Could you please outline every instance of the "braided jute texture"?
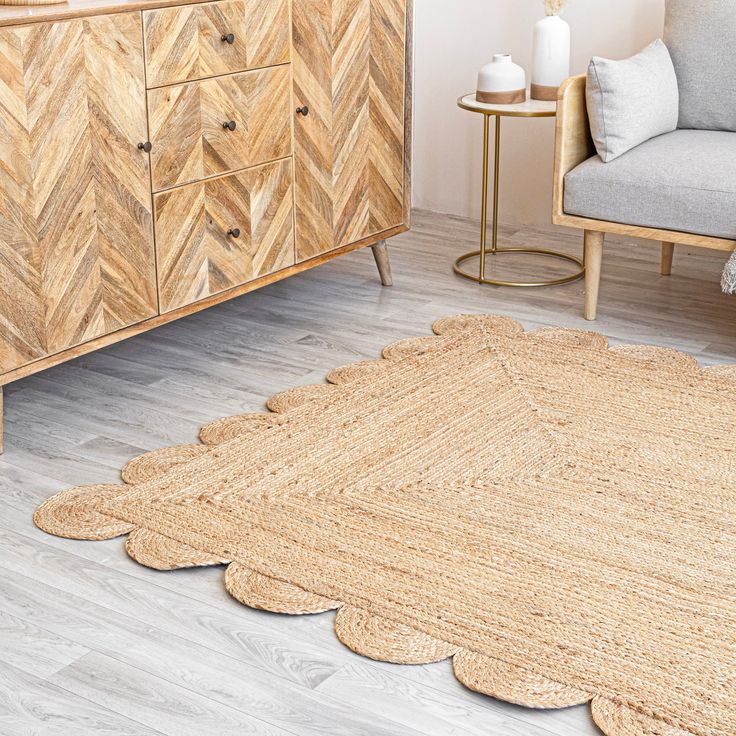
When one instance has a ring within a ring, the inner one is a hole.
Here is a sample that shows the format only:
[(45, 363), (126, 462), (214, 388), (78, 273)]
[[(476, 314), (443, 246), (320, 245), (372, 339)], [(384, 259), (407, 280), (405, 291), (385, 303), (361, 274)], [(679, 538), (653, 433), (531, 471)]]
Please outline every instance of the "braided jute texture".
[(226, 564), (225, 586), (244, 605), (287, 613), (318, 613), (336, 609), (336, 634), (352, 650), (377, 659), (414, 665), (452, 657), (456, 677), (473, 690), (529, 707), (565, 707), (589, 702), (595, 721), (607, 736), (735, 736), (736, 724), (736, 368), (701, 369), (692, 357), (675, 351), (644, 346), (611, 348), (599, 334), (555, 329), (526, 333), (510, 318), (462, 315), (435, 323), (436, 336), (408, 339), (387, 348), (382, 358), (331, 371), (328, 384), (291, 390), (268, 401), (271, 412), (227, 418), (203, 429), (201, 446), (170, 447), (135, 460), (122, 472), (129, 484), (76, 489), (53, 496), (36, 511), (35, 522), (51, 534), (86, 539), (103, 539), (128, 534), (127, 551), (142, 564), (161, 569)]

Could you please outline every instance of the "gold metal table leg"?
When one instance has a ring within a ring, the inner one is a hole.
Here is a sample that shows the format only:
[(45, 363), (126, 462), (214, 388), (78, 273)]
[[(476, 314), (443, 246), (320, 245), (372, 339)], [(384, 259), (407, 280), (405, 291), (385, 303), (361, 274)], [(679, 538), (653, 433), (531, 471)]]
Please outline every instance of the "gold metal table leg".
[[(498, 224), (499, 202), (500, 161), (501, 122), (501, 117), (496, 115), (495, 126), (495, 142), (494, 165), (493, 215), (492, 247), (492, 251), (494, 255), (498, 252)], [(486, 154), (486, 168), (487, 166), (487, 152)]]
[(484, 115), (483, 163), (482, 192), (481, 219), (481, 226), (480, 249), (479, 254), (480, 258), (479, 283), (483, 283), (485, 276), (486, 246), (487, 222), (488, 177), (488, 164), (489, 132), (490, 116)]
[[(578, 280), (584, 276), (585, 272), (584, 262), (576, 257), (548, 249), (525, 248), (498, 248), (499, 199), (501, 136), (501, 116), (495, 115), (495, 147), (494, 170), (492, 239), (490, 254), (494, 256), (505, 254), (532, 254), (548, 256), (571, 262), (581, 268), (571, 275), (556, 279), (524, 282), (520, 281), (508, 281), (486, 278), (487, 244), (487, 226), (489, 163), (490, 123), (491, 114), (484, 114), (483, 166), (480, 249), (463, 255), (456, 260), (453, 267), (456, 274), (482, 284), (518, 287), (538, 287), (564, 284)], [(461, 269), (463, 263), (479, 256), (479, 271), (477, 276)]]

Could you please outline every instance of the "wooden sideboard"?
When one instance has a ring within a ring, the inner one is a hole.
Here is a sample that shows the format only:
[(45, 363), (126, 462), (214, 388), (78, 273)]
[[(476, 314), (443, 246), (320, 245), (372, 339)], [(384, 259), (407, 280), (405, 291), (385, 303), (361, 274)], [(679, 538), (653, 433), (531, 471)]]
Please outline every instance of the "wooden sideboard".
[(410, 200), (412, 0), (216, 0), (204, 3), (163, 0), (75, 0), (61, 5), (0, 8), (0, 444), (2, 452), (2, 385), (317, 265), (356, 248), (372, 245), (383, 283), (391, 283), (385, 240), (409, 228)]

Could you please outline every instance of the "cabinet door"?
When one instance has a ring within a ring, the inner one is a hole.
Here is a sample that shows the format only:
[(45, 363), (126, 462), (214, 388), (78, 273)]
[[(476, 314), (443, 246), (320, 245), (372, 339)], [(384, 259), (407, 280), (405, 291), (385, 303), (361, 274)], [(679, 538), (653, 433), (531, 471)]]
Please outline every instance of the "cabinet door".
[(140, 15), (134, 13), (0, 30), (0, 159), (0, 372), (7, 371), (150, 317), (157, 312), (148, 156), (136, 146), (147, 139), (147, 129)]
[(293, 66), (296, 104), (310, 108), (307, 116), (298, 115), (295, 130), (295, 168), (297, 247), (299, 261), (403, 223), (406, 0), (293, 0)]
[(288, 156), (291, 152), (291, 112), (290, 77), (288, 67), (280, 66), (152, 90), (148, 93), (152, 147), (153, 187), (156, 191)]
[(165, 312), (197, 301), (293, 264), (294, 256), (291, 160), (287, 159), (251, 169), (240, 173), (216, 178), (159, 193), (155, 198), (156, 225), (161, 311)]

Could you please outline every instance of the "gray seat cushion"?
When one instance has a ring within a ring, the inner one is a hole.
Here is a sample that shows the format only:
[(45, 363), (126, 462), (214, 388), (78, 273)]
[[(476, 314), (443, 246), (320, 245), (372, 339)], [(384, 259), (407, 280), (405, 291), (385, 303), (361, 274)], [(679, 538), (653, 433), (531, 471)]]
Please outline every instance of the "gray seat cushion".
[(679, 128), (736, 131), (736, 64), (734, 60), (736, 45), (736, 0), (667, 0), (664, 40), (670, 52), (678, 80), (680, 103)]
[(736, 133), (698, 130), (678, 130), (652, 139), (629, 151), (610, 163), (603, 163), (598, 156), (588, 159), (565, 176), (564, 209), (566, 213), (589, 218), (732, 239), (736, 239)]

